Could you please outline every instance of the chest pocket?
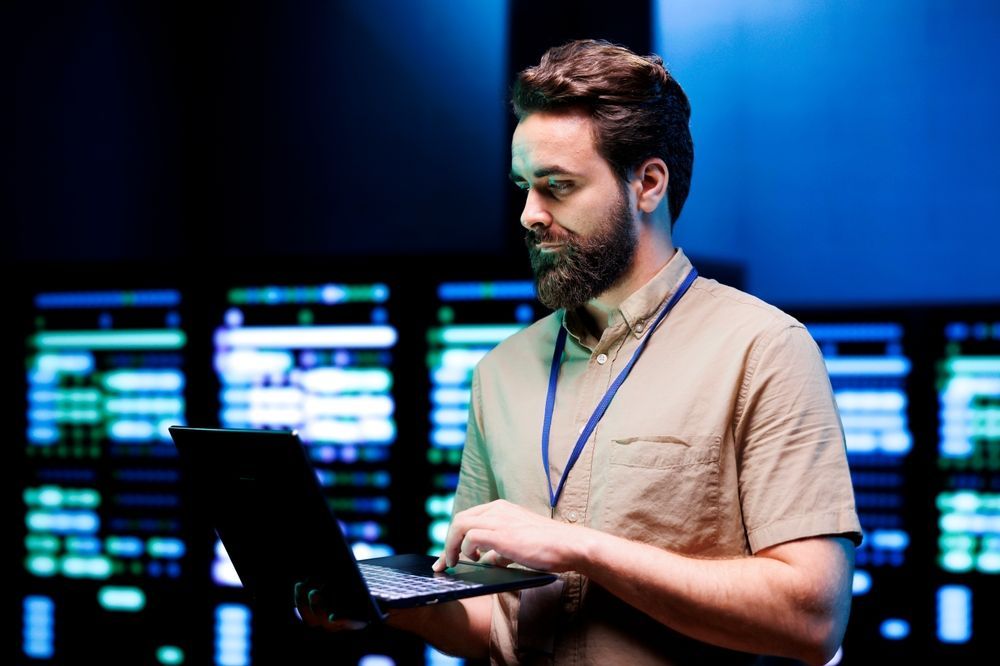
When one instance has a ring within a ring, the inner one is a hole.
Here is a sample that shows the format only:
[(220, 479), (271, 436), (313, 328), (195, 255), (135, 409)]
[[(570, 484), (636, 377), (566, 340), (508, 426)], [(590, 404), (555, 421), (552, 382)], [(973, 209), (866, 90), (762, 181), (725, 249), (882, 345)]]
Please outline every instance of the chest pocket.
[(616, 535), (686, 554), (696, 554), (711, 547), (717, 538), (719, 519), (719, 465), (721, 436), (641, 436), (616, 439), (610, 443), (607, 492), (603, 529)]

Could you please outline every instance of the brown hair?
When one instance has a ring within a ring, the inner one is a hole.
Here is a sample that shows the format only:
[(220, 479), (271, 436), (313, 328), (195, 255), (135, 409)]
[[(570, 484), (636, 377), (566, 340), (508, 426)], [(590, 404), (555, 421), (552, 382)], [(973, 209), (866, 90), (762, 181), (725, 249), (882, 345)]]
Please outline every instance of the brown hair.
[(650, 157), (660, 157), (666, 163), (669, 173), (667, 197), (672, 228), (679, 215), (689, 192), (693, 163), (693, 143), (689, 129), (690, 105), (683, 90), (667, 71), (659, 55), (639, 56), (626, 48), (603, 40), (578, 40), (547, 50), (537, 66), (528, 67), (517, 75), (512, 92), (512, 106), (519, 121), (533, 112), (585, 109), (596, 127), (595, 143), (598, 151), (608, 162), (618, 177), (627, 182), (633, 169)]

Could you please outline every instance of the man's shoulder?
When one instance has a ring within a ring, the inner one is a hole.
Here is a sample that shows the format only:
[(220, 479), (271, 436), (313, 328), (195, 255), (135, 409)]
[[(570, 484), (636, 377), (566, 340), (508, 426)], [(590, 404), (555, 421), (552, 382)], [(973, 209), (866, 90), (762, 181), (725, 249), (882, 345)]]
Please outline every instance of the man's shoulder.
[(730, 286), (720, 283), (713, 279), (699, 278), (691, 287), (700, 297), (698, 301), (704, 310), (703, 316), (728, 322), (731, 325), (736, 325), (754, 330), (759, 334), (779, 331), (790, 327), (805, 328), (795, 317), (757, 297)]
[(479, 365), (480, 372), (498, 368), (510, 368), (536, 357), (550, 357), (562, 319), (562, 311), (555, 311), (529, 325), (506, 338), (499, 343), (484, 356)]

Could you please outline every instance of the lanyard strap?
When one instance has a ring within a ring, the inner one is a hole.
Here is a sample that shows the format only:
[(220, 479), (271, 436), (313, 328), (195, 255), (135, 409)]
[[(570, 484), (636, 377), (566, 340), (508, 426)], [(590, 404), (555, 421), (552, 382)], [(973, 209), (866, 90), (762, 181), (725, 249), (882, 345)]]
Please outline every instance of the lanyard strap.
[(560, 327), (553, 355), (546, 401), (542, 437), (542, 460), (546, 476), (550, 498), (550, 507), (555, 508), (569, 473), (579, 457), (597, 424), (606, 411), (616, 393), (627, 377), (648, 342), (649, 338), (670, 311), (687, 291), (697, 276), (697, 272), (693, 267), (686, 278), (647, 331), (628, 363), (619, 374), (598, 405), (581, 433), (570, 455), (566, 466), (559, 481), (558, 487), (553, 492), (549, 461), (549, 447), (550, 431), (560, 367), (567, 336), (565, 325)]

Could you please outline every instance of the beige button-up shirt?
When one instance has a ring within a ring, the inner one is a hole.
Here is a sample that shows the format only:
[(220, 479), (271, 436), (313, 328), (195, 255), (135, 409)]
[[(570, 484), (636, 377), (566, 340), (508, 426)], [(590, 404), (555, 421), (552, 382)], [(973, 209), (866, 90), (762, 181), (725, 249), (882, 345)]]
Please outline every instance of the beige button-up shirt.
[[(820, 535), (844, 535), (861, 540), (842, 429), (822, 355), (803, 325), (780, 310), (733, 288), (699, 277), (657, 329), (593, 433), (568, 477), (555, 509), (550, 508), (548, 485), (541, 460), (541, 435), (550, 366), (559, 326), (569, 331), (561, 367), (550, 436), (550, 474), (555, 487), (577, 438), (603, 396), (630, 358), (653, 320), (692, 268), (679, 248), (661, 272), (623, 302), (599, 340), (590, 335), (575, 312), (555, 312), (501, 343), (482, 360), (474, 372), (469, 424), (454, 512), (501, 498), (554, 519), (586, 526), (693, 557), (739, 557), (788, 540)], [(562, 574), (563, 590), (548, 600), (538, 592), (506, 593), (495, 596), (491, 635), (491, 658), (494, 663), (625, 664), (746, 663), (754, 657), (710, 646), (673, 632), (576, 573)]]

